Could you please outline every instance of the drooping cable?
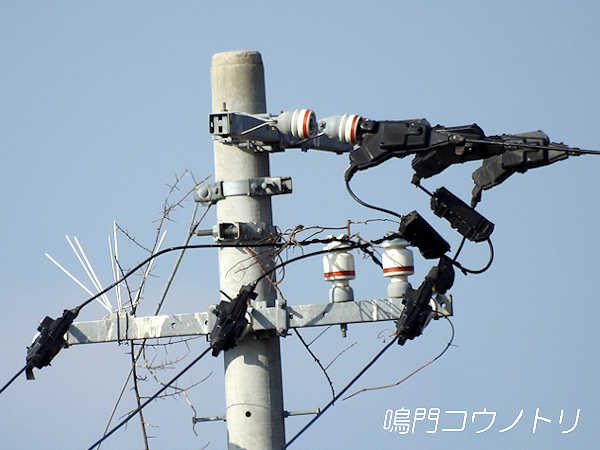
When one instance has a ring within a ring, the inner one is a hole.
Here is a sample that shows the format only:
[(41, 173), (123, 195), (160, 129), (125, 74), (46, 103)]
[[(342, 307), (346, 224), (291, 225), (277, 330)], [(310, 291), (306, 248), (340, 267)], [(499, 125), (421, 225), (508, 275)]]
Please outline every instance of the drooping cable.
[[(475, 270), (466, 268), (456, 261), (456, 257), (458, 256), (458, 252), (454, 259), (452, 260), (452, 264), (455, 266), (465, 274), (480, 274), (488, 270), (491, 266), (493, 262), (494, 258), (494, 249), (490, 238), (486, 240), (489, 246), (490, 251), (490, 255), (489, 259), (487, 263), (483, 268)], [(462, 243), (461, 246), (462, 248)]]
[(345, 182), (346, 188), (351, 197), (360, 204), (368, 208), (389, 214), (398, 218), (402, 220), (402, 215), (398, 213), (391, 210), (370, 204), (365, 202), (358, 197), (353, 191), (350, 186), (350, 179), (346, 179)]
[[(215, 248), (231, 247), (234, 248), (244, 248), (244, 245), (236, 244), (198, 244), (194, 245), (184, 245), (167, 248), (153, 254), (138, 264), (111, 284), (76, 307), (71, 310), (77, 315), (79, 311), (93, 301), (111, 290), (134, 274), (138, 270), (146, 264), (154, 259), (171, 252), (188, 249)], [(309, 257), (327, 253), (327, 250), (320, 250), (315, 252), (304, 254), (288, 260), (276, 265), (270, 270), (266, 272), (253, 283), (255, 285), (260, 281), (268, 276), (273, 272), (281, 268), (290, 263)], [(1, 393), (10, 386), (18, 376), (27, 370), (33, 367), (33, 363), (29, 363), (17, 373), (2, 389)], [(252, 245), (255, 247), (282, 247), (288, 245), (287, 243), (261, 243)], [(327, 243), (338, 238), (328, 238), (326, 239), (314, 239), (309, 242), (302, 242), (303, 245), (318, 243)], [(367, 247), (371, 244), (356, 243), (348, 239), (349, 248), (360, 248)], [(385, 239), (373, 241), (375, 244)]]
[[(77, 307), (79, 309), (83, 308), (102, 295), (106, 293), (131, 276), (147, 263), (152, 260), (171, 252), (188, 249), (228, 248), (244, 248), (249, 246), (244, 244), (205, 244), (183, 245), (166, 248), (146, 258), (131, 269), (120, 278), (95, 295), (89, 298)], [(259, 278), (254, 282), (256, 283), (272, 273), (274, 271), (284, 266), (289, 263), (308, 257), (326, 253), (327, 251), (322, 250), (316, 252), (308, 253), (291, 259), (277, 265)], [(325, 244), (338, 239), (336, 238), (329, 238), (325, 239), (315, 239), (308, 241), (303, 241), (299, 244), (306, 245), (320, 243)], [(269, 243), (258, 243), (250, 245), (253, 247), (285, 247), (289, 243), (279, 243), (271, 242)], [(358, 244), (348, 240), (352, 248), (360, 248), (369, 246), (369, 244)], [(386, 238), (372, 242), (377, 243), (388, 238)]]

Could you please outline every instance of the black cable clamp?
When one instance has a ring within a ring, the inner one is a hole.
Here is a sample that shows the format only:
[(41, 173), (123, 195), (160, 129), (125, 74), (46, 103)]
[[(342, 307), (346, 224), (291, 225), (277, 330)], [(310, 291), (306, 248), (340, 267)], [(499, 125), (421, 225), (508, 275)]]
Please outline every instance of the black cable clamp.
[(427, 324), (433, 311), (429, 303), (434, 292), (443, 294), (453, 285), (454, 279), (454, 272), (452, 261), (444, 255), (440, 260), (438, 265), (432, 268), (418, 289), (416, 290), (409, 288), (405, 295), (405, 306), (400, 317), (396, 323), (396, 333), (398, 337), (398, 344), (403, 346), (406, 340), (411, 340), (420, 335)]
[(46, 316), (39, 326), (38, 331), (31, 346), (27, 348), (26, 363), (27, 361), (26, 377), (29, 381), (35, 379), (33, 372), (34, 367), (40, 369), (51, 364), (52, 359), (59, 353), (59, 351), (68, 345), (64, 337), (79, 312), (79, 308), (75, 308), (70, 310), (65, 310), (62, 316), (56, 319)]
[(254, 291), (255, 285), (245, 285), (240, 288), (238, 295), (232, 301), (221, 301), (214, 311), (218, 318), (214, 328), (210, 334), (210, 339), (213, 356), (217, 357), (221, 350), (226, 351), (236, 346), (241, 339), (248, 324), (246, 317), (247, 308), (250, 300), (254, 299), (258, 296)]

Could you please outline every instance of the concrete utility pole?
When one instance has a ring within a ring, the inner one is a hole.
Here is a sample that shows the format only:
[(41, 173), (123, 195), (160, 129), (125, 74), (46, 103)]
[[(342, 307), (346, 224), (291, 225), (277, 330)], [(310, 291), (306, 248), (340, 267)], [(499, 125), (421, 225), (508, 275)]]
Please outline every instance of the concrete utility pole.
[[(281, 448), (285, 443), (280, 348), (279, 338), (273, 331), (267, 330), (250, 334), (234, 348), (224, 353), (226, 412), (229, 450), (260, 450)], [(266, 113), (266, 103), (263, 62), (260, 53), (251, 51), (232, 51), (213, 55), (211, 71), (212, 112), (220, 112), (224, 110), (252, 113)], [(240, 181), (269, 176), (269, 153), (259, 153), (214, 141), (215, 181)], [(221, 248), (219, 252), (220, 289), (232, 298), (236, 296), (241, 286), (257, 279), (263, 274), (263, 269), (273, 265), (272, 258), (260, 256), (257, 264), (248, 264), (253, 259), (246, 251), (236, 248)], [(271, 200), (269, 196), (249, 196), (242, 195), (227, 197), (217, 203), (217, 222), (222, 223), (259, 224), (268, 228), (272, 225)], [(275, 307), (276, 294), (271, 284), (266, 279), (256, 287), (256, 291), (259, 295), (255, 301), (255, 308)]]

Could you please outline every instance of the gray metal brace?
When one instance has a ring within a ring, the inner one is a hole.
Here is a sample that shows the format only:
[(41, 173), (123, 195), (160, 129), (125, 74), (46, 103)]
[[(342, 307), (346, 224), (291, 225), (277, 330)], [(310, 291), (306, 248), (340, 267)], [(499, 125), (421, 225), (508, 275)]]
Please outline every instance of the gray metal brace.
[[(280, 299), (274, 307), (250, 309), (250, 326), (253, 331), (268, 330), (275, 330), (281, 335), (285, 335), (290, 328), (298, 328), (357, 323), (386, 321), (398, 319), (404, 306), (401, 298), (392, 298), (306, 305), (288, 306)], [(166, 337), (179, 337), (195, 335), (209, 335), (216, 322), (216, 317), (211, 306), (209, 312), (142, 317), (127, 316), (114, 314), (103, 320), (73, 323), (66, 336), (69, 345), (129, 340), (148, 339)], [(447, 294), (443, 296), (438, 294), (435, 302), (439, 305), (437, 311), (444, 315), (452, 315), (451, 296)]]
[(206, 206), (212, 204), (229, 196), (265, 196), (292, 193), (292, 181), (290, 177), (261, 177), (246, 180), (232, 181), (221, 181), (210, 184), (202, 184), (197, 186), (194, 191), (194, 200)]

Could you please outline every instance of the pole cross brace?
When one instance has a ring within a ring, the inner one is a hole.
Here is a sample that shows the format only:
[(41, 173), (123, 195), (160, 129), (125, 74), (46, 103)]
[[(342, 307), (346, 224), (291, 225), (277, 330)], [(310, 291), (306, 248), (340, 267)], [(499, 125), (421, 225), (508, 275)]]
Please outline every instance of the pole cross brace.
[(292, 181), (290, 177), (261, 177), (246, 180), (232, 181), (221, 181), (210, 184), (202, 184), (196, 187), (194, 191), (194, 200), (206, 206), (212, 204), (229, 196), (267, 196), (292, 193)]
[[(274, 307), (249, 309), (250, 317), (250, 326), (252, 331), (275, 330), (281, 335), (285, 335), (290, 328), (298, 328), (397, 320), (400, 316), (404, 306), (401, 298), (393, 298), (291, 306), (286, 306), (285, 302), (279, 300)], [(148, 339), (202, 335), (209, 335), (214, 328), (217, 318), (213, 311), (215, 306), (209, 306), (209, 312), (155, 316), (137, 317), (122, 313), (118, 314), (114, 313), (102, 320), (72, 323), (65, 337), (68, 345)], [(451, 303), (451, 296), (438, 296), (437, 303), (444, 302), (447, 308)], [(441, 309), (437, 311), (444, 315), (451, 315), (451, 309), (445, 310)]]

